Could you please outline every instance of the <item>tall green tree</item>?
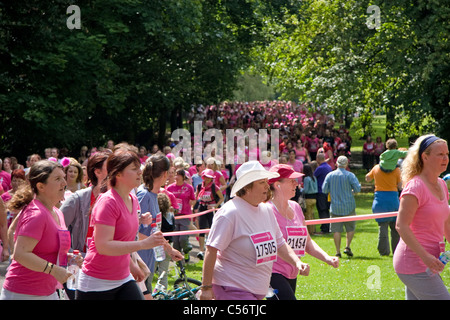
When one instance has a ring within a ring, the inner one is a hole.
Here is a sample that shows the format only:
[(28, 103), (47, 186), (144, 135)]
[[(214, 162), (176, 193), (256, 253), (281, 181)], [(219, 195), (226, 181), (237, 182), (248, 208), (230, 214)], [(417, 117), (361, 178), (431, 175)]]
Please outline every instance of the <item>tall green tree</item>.
[[(405, 134), (410, 135), (434, 131), (448, 138), (449, 86), (448, 82), (449, 60), (449, 29), (448, 25), (450, 1), (378, 1), (306, 0), (300, 11), (284, 15), (284, 25), (272, 20), (267, 20), (266, 35), (270, 42), (269, 46), (259, 48), (253, 52), (258, 61), (257, 68), (286, 98), (327, 104), (336, 115), (351, 114), (356, 111), (362, 113), (387, 112), (389, 135)], [(372, 20), (374, 13), (366, 9), (375, 4), (379, 10), (379, 26), (373, 29), (367, 19)]]
[(173, 128), (181, 125), (183, 112), (195, 103), (216, 103), (231, 96), (236, 85), (240, 70), (246, 68), (250, 62), (249, 53), (253, 46), (261, 41), (264, 14), (275, 14), (284, 1), (275, 1), (273, 5), (257, 0), (238, 1), (188, 0), (161, 1), (157, 0), (80, 0), (76, 4), (80, 10), (81, 29), (67, 27), (67, 22), (74, 24), (73, 12), (66, 13), (67, 8), (73, 4), (66, 0), (53, 0), (45, 1), (1, 0), (0, 5), (0, 111), (0, 155), (13, 154), (22, 157), (50, 146), (67, 147), (75, 153), (81, 145), (100, 146), (108, 139), (137, 143), (164, 142), (168, 121)]

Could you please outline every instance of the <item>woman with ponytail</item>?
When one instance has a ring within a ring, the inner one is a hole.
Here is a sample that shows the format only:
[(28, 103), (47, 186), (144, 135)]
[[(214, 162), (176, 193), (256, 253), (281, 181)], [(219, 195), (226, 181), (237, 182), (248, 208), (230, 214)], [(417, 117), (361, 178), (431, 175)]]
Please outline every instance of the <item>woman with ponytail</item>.
[[(150, 212), (153, 221), (151, 222), (161, 221), (162, 217), (157, 218), (157, 215), (160, 214), (160, 210), (157, 197), (161, 186), (165, 184), (170, 166), (170, 161), (165, 155), (154, 155), (146, 160), (143, 172), (143, 184), (138, 189), (136, 194), (141, 208), (141, 212), (144, 213)], [(152, 294), (152, 281), (155, 270), (155, 259), (153, 251), (153, 248), (150, 249), (137, 251), (139, 255), (149, 268), (151, 274), (147, 279), (145, 284), (147, 289), (144, 293), (147, 298)], [(140, 224), (139, 229), (139, 237), (144, 238), (149, 236), (151, 232), (151, 226), (149, 225)], [(167, 259), (170, 259), (172, 255), (176, 254), (178, 251), (173, 249), (167, 253)]]
[(118, 148), (107, 158), (107, 167), (110, 189), (103, 194), (96, 202), (92, 212), (92, 219), (94, 227), (93, 238), (90, 243), (80, 274), (77, 291), (75, 296), (77, 300), (143, 300), (144, 296), (136, 283), (145, 279), (135, 279), (131, 273), (130, 266), (131, 254), (140, 250), (147, 250), (162, 245), (170, 247), (160, 231), (136, 241), (136, 237), (139, 227), (139, 214), (140, 208), (138, 200), (132, 191), (140, 185), (142, 176), (141, 165), (138, 155), (128, 147)]
[[(178, 169), (176, 172), (175, 182), (166, 187), (166, 190), (172, 193), (177, 199), (178, 206), (179, 210), (177, 215), (188, 215), (192, 214), (192, 207), (194, 206), (196, 201), (195, 194), (192, 184), (188, 183), (185, 169)], [(189, 235), (173, 236), (173, 246), (184, 253), (185, 257), (185, 261), (189, 261), (189, 253), (192, 249), (192, 246), (189, 242)], [(181, 218), (176, 220), (175, 227), (175, 231), (188, 231), (193, 221), (189, 218)]]
[(15, 193), (9, 204), (10, 209), (22, 210), (17, 217), (17, 225), (14, 238), (15, 244), (12, 261), (5, 278), (0, 299), (5, 300), (39, 300), (43, 299), (52, 300), (58, 299), (56, 291), (60, 284), (64, 284), (71, 275), (64, 266), (68, 251), (70, 247), (70, 235), (66, 227), (63, 214), (56, 206), (64, 195), (66, 184), (64, 171), (61, 165), (50, 161), (44, 160), (36, 163), (31, 167), (28, 177), (29, 185), (25, 185)]

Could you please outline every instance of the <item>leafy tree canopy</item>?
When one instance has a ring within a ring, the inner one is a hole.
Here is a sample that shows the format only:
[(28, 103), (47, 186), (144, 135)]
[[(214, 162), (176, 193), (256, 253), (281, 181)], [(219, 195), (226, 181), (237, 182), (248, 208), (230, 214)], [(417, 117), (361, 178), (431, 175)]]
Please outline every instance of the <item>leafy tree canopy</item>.
[(228, 0), (175, 0), (171, 1), (149, 0), (77, 0), (81, 29), (67, 27), (75, 25), (75, 11), (65, 12), (73, 3), (66, 0), (1, 0), (0, 5), (0, 117), (1, 155), (12, 154), (22, 158), (31, 153), (42, 153), (45, 147), (67, 147), (73, 153), (83, 145), (94, 146), (104, 145), (107, 139), (144, 144), (165, 142), (166, 122), (179, 127), (182, 114), (194, 103), (216, 103), (233, 95), (240, 73), (251, 61), (249, 52), (257, 44), (261, 45), (266, 38), (261, 34), (266, 16), (273, 15), (276, 21), (280, 8), (296, 8), (297, 4), (290, 1)]
[[(450, 1), (428, 1), (424, 0), (408, 1), (396, 0), (382, 1), (304, 0), (300, 11), (285, 13), (284, 24), (268, 19), (265, 30), (269, 45), (256, 47), (253, 53), (256, 60), (255, 69), (263, 74), (278, 92), (282, 92), (285, 98), (327, 104), (336, 115), (348, 115), (357, 111), (363, 114), (386, 112), (388, 121), (388, 135), (417, 135), (433, 131), (448, 139), (450, 135), (450, 114), (449, 58), (450, 46), (449, 37)], [(369, 8), (375, 4), (379, 15)]]

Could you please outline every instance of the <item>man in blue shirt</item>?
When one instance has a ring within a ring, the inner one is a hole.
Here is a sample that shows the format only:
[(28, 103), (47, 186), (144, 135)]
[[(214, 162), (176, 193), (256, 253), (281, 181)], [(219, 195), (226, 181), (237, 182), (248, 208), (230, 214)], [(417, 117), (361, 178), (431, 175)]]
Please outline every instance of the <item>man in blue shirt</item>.
[[(361, 186), (355, 175), (351, 172), (346, 170), (348, 163), (348, 159), (344, 156), (339, 156), (337, 160), (337, 169), (327, 175), (322, 186), (322, 191), (325, 193), (330, 193), (331, 199), (330, 211), (332, 217), (340, 217), (344, 216), (355, 215), (355, 211), (356, 205), (353, 193), (360, 192)], [(345, 225), (346, 235), (346, 247), (344, 251), (348, 256), (353, 256), (350, 246), (355, 231), (356, 223), (354, 220), (349, 222), (340, 222), (331, 224), (331, 230), (334, 234), (334, 239), (336, 250), (336, 256), (340, 257), (341, 234)]]
[[(332, 172), (332, 168), (325, 160), (325, 155), (322, 153), (317, 153), (316, 160), (319, 165), (314, 172), (314, 175), (317, 179), (318, 190), (316, 204), (317, 209), (318, 213), (320, 219), (326, 219), (330, 217), (329, 209), (331, 204), (328, 201), (328, 195), (326, 192), (322, 192), (322, 185), (328, 173)], [(326, 224), (322, 224), (320, 228), (322, 233), (330, 233), (330, 224), (328, 223)]]

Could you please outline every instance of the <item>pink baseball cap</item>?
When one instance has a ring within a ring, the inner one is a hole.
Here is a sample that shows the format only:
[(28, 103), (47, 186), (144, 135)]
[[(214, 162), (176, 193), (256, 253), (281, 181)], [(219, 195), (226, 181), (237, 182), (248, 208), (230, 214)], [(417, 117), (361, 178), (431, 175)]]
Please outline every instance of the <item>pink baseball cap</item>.
[(202, 179), (204, 177), (213, 178), (215, 177), (214, 172), (212, 169), (206, 169), (202, 171), (201, 175)]
[(303, 175), (305, 174), (294, 171), (292, 167), (288, 165), (284, 164), (279, 164), (270, 168), (269, 172), (277, 172), (279, 175), (279, 177), (268, 180), (269, 184), (273, 184), (275, 182), (280, 180), (281, 179), (285, 179), (287, 178), (292, 179), (299, 178), (305, 176)]

